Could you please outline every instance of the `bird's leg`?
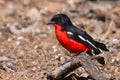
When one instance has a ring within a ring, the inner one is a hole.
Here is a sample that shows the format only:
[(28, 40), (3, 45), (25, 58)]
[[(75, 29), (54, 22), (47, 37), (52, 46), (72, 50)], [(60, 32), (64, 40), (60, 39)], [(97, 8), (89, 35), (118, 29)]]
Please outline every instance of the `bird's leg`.
[(64, 62), (59, 65), (65, 65), (63, 64), (67, 63), (71, 61), (71, 57), (74, 55), (69, 53), (71, 52), (66, 51), (64, 52), (65, 54), (68, 58), (66, 58)]
[(85, 50), (85, 51), (81, 53), (82, 52), (78, 52), (74, 54), (71, 56), (71, 60), (78, 56), (79, 55), (86, 53), (87, 53), (88, 50)]
[[(93, 56), (92, 52), (90, 51), (92, 50), (85, 50), (85, 51), (81, 53), (82, 52), (76, 52), (78, 53), (71, 54), (67, 52), (66, 55), (70, 57), (71, 57), (71, 61), (73, 59), (79, 55), (84, 54), (85, 53), (86, 55), (86, 53), (90, 55), (91, 56)], [(68, 60), (64, 62), (69, 62), (70, 60)]]
[(67, 59), (62, 65), (68, 62), (69, 62), (80, 54), (78, 51), (78, 53), (74, 53), (73, 55), (73, 53), (71, 54), (70, 52), (66, 52), (65, 56), (66, 55), (71, 59)]
[(74, 54), (69, 53), (71, 52), (66, 52), (66, 54), (67, 56), (72, 57)]
[(91, 50), (87, 50), (86, 53), (91, 56), (93, 56), (92, 51)]

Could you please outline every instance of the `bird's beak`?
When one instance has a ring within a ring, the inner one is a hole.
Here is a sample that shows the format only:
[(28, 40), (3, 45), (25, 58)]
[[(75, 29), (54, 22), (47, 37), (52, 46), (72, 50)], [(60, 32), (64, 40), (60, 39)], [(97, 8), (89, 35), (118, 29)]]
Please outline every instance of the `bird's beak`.
[(49, 20), (47, 24), (54, 24), (56, 22)]

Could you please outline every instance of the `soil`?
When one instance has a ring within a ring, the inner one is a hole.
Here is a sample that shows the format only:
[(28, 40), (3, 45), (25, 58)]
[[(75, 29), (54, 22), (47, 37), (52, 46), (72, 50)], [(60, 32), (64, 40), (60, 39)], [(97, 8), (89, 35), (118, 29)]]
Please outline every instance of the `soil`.
[[(54, 14), (59, 13), (63, 13), (68, 15), (72, 21), (74, 25), (75, 25), (79, 28), (84, 30), (88, 33), (96, 40), (103, 43), (108, 47), (109, 51), (110, 52), (106, 52), (102, 51), (100, 55), (104, 56), (106, 65), (100, 65), (99, 63), (95, 62), (95, 66), (99, 67), (104, 73), (104, 74), (108, 79), (109, 80), (120, 80), (120, 4), (119, 6), (120, 2), (119, 0), (0, 0), (0, 80), (47, 80), (45, 75), (44, 74), (45, 71), (51, 71), (61, 65), (66, 61), (72, 57), (66, 55), (70, 53), (62, 47), (56, 39), (56, 37), (54, 31), (54, 27), (51, 25), (47, 25), (47, 22)], [(80, 67), (68, 75), (65, 80), (75, 80), (84, 79), (88, 80), (86, 76), (87, 73), (86, 73), (84, 69)]]

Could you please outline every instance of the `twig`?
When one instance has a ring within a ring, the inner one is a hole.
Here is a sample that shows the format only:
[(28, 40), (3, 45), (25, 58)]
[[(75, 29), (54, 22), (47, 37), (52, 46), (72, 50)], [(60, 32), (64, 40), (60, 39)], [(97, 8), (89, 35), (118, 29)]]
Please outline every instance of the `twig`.
[(85, 53), (81, 53), (81, 54), (72, 59), (70, 62), (68, 62), (54, 70), (55, 71), (45, 73), (47, 74), (47, 78), (51, 80), (59, 80), (64, 79), (66, 75), (70, 73), (72, 71), (81, 66), (85, 69), (85, 70), (90, 76), (91, 77), (96, 80), (107, 80), (105, 76), (103, 75), (102, 71), (95, 66), (93, 64), (90, 56), (89, 56)]

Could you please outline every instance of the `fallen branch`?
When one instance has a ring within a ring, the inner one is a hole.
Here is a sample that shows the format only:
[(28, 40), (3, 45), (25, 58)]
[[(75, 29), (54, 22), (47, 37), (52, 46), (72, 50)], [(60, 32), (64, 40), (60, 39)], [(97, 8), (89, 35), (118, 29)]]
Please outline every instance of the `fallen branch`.
[(89, 56), (85, 53), (81, 53), (81, 54), (72, 59), (70, 62), (68, 62), (54, 70), (55, 71), (47, 72), (46, 71), (47, 77), (48, 79), (53, 80), (59, 80), (64, 79), (66, 75), (70, 73), (72, 71), (81, 66), (81, 68), (82, 66), (85, 70), (90, 76), (91, 77), (96, 80), (107, 80), (105, 76), (104, 76), (102, 71), (95, 66), (93, 65), (92, 61), (91, 56)]

